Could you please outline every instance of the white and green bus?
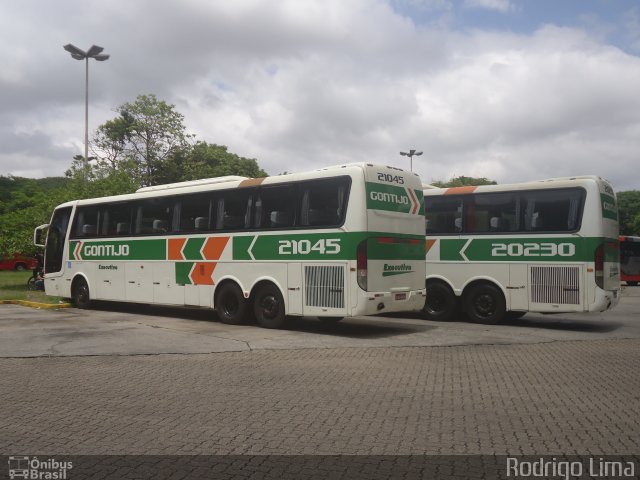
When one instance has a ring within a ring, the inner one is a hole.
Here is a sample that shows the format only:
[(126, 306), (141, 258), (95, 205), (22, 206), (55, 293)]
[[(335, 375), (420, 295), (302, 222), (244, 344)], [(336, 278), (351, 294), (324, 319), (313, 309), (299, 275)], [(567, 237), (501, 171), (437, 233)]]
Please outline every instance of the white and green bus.
[(424, 186), (426, 234), (427, 297), (423, 313), (428, 320), (451, 320), (465, 314), (470, 320), (481, 323), (497, 323), (506, 318), (517, 318), (528, 312), (602, 312), (618, 304), (620, 293), (618, 217), (615, 193), (608, 182), (594, 175), (516, 184), (469, 187), (439, 188)]
[(45, 249), (45, 294), (71, 298), (77, 307), (88, 307), (92, 300), (101, 300), (208, 307), (215, 309), (223, 323), (238, 324), (253, 318), (263, 327), (280, 328), (288, 316), (315, 316), (334, 321), (343, 317), (420, 310), (424, 304), (424, 204), (419, 176), (396, 168), (366, 164), (349, 164), (309, 172), (261, 178), (223, 177), (142, 188), (132, 194), (68, 202), (57, 207), (48, 226), (37, 227), (34, 237), (37, 244), (44, 227), (48, 227)]

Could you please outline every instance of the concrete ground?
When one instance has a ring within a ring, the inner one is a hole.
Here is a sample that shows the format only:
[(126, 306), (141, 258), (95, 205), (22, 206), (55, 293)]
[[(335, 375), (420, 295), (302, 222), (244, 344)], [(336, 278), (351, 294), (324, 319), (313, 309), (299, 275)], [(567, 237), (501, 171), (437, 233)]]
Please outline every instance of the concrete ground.
[(628, 287), (617, 309), (601, 314), (529, 315), (505, 325), (491, 326), (423, 321), (416, 316), (362, 317), (327, 326), (312, 318), (291, 323), (289, 330), (267, 330), (254, 326), (227, 326), (214, 321), (208, 311), (111, 304), (100, 305), (97, 310), (38, 310), (12, 305), (0, 305), (0, 409), (0, 454), (87, 455), (91, 454), (190, 455), (352, 455), (607, 455), (640, 454), (640, 288)]

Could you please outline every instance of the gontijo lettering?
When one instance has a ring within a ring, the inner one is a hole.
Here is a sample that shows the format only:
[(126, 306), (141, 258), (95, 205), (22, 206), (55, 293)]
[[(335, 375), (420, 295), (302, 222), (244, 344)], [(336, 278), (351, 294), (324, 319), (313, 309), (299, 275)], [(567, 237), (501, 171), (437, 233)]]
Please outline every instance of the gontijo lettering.
[(402, 196), (392, 193), (381, 192), (371, 191), (370, 196), (371, 200), (378, 201), (409, 205), (409, 200), (408, 196)]
[(93, 257), (116, 256), (129, 256), (129, 245), (124, 244), (118, 245), (112, 245), (108, 244), (106, 245), (85, 245), (82, 249), (82, 257)]

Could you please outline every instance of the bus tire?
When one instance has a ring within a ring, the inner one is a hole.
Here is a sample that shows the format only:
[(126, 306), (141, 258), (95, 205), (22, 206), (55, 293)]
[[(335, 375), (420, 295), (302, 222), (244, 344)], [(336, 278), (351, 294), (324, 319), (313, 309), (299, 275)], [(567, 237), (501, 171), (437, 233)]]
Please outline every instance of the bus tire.
[(76, 308), (85, 309), (89, 308), (91, 304), (91, 300), (89, 288), (87, 282), (83, 278), (79, 278), (74, 281), (72, 288), (72, 301)]
[(506, 311), (506, 304), (504, 296), (499, 288), (489, 283), (481, 283), (472, 287), (464, 296), (463, 304), (465, 312), (472, 322), (491, 325), (499, 323), (504, 319)]
[(253, 308), (256, 321), (261, 327), (273, 329), (282, 328), (285, 324), (286, 320), (284, 300), (280, 291), (273, 283), (265, 283), (259, 287), (254, 297)]
[(216, 293), (214, 305), (220, 321), (226, 324), (237, 325), (243, 324), (247, 322), (248, 304), (239, 286), (233, 282), (227, 282), (222, 285)]
[(426, 286), (426, 297), (425, 304), (422, 311), (423, 317), (428, 320), (439, 321), (453, 321), (458, 313), (458, 300), (451, 288), (442, 282), (438, 281), (429, 281)]

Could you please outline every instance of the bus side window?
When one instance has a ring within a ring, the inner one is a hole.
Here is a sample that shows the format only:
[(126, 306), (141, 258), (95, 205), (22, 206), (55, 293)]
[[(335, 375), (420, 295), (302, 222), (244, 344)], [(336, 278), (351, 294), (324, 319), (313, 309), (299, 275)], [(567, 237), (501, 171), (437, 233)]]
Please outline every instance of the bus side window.
[(239, 191), (226, 191), (220, 199), (218, 203), (218, 220), (216, 223), (216, 229), (223, 230), (237, 230), (246, 228), (250, 225), (248, 221), (249, 217), (252, 198), (252, 189), (244, 189)]
[(425, 196), (425, 221), (427, 234), (451, 234), (460, 233), (463, 227), (462, 220), (462, 199), (458, 197)]
[(130, 203), (121, 203), (117, 204), (113, 204), (101, 210), (101, 217), (99, 234), (102, 236), (129, 235), (131, 231), (131, 207)]
[(158, 234), (167, 233), (172, 225), (174, 204), (172, 197), (162, 197), (158, 198), (144, 200), (139, 202), (137, 206), (136, 227), (135, 234)]
[(348, 185), (344, 178), (333, 178), (335, 179), (318, 180), (305, 185), (301, 199), (301, 218), (300, 225), (305, 226), (328, 227), (340, 225), (343, 221), (347, 206), (345, 200), (347, 197)]
[(71, 238), (89, 238), (97, 236), (97, 229), (99, 212), (97, 207), (93, 206), (88, 206), (86, 207), (78, 207), (75, 215), (74, 222), (71, 232)]
[(295, 218), (296, 193), (294, 187), (286, 185), (287, 186), (262, 187), (259, 191), (259, 196), (255, 206), (255, 216), (254, 227), (259, 228), (284, 228), (293, 226)]
[(179, 198), (175, 205), (174, 218), (175, 231), (188, 233), (206, 231), (210, 230), (211, 205), (212, 201), (210, 194), (193, 194), (189, 195), (185, 195)]

